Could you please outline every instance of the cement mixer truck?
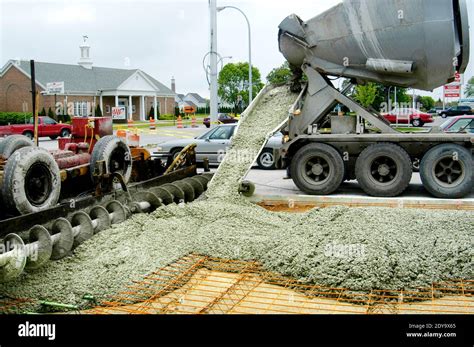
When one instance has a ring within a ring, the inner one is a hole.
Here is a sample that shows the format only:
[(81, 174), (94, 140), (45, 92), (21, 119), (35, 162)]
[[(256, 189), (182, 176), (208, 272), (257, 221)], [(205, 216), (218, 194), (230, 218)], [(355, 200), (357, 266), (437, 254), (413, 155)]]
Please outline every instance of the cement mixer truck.
[[(428, 133), (401, 133), (394, 129), (377, 110), (364, 108), (347, 95), (349, 88), (340, 91), (332, 85), (331, 76), (349, 78), (352, 85), (373, 82), (402, 87), (431, 90), (453, 81), (456, 72), (464, 73), (469, 59), (469, 37), (468, 14), (465, 0), (347, 0), (306, 22), (292, 14), (280, 24), (278, 37), (280, 50), (289, 63), (293, 72), (292, 89), (301, 93), (290, 111), (289, 119), (282, 130), (287, 140), (282, 149), (283, 167), (287, 168), (296, 185), (305, 193), (317, 195), (331, 194), (337, 190), (343, 181), (356, 179), (364, 191), (371, 196), (392, 197), (401, 194), (410, 183), (414, 166), (418, 165), (424, 188), (437, 198), (461, 198), (470, 193), (473, 187), (473, 134), (445, 134), (434, 130)], [(329, 116), (336, 105), (344, 105), (357, 116)], [(307, 82), (301, 82), (303, 74), (307, 77)]]

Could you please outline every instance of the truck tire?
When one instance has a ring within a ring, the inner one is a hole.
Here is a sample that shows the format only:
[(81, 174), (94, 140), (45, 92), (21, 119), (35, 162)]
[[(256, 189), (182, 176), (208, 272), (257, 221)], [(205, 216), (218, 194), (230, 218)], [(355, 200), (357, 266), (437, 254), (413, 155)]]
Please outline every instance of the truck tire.
[(272, 149), (266, 148), (265, 147), (260, 154), (257, 159), (257, 163), (258, 167), (262, 170), (274, 170), (275, 168), (275, 157)]
[(70, 131), (69, 129), (62, 129), (60, 133), (60, 137), (62, 138), (69, 137), (71, 132)]
[(311, 143), (301, 148), (296, 154), (292, 160), (291, 167), (291, 176), (294, 182), (301, 191), (311, 195), (326, 195), (331, 194), (337, 190), (343, 181), (345, 174), (345, 170), (344, 163), (341, 156), (338, 151), (329, 145), (317, 143)]
[(2, 191), (3, 203), (5, 207), (9, 212), (14, 213), (26, 214), (41, 211), (52, 207), (56, 205), (60, 197), (61, 185), (60, 171), (56, 162), (51, 154), (44, 149), (36, 147), (25, 147), (17, 150), (9, 159), (5, 167)]
[(454, 144), (441, 144), (428, 151), (422, 159), (420, 166), (420, 175), (424, 188), (434, 196), (440, 198), (461, 198), (471, 193), (473, 187), (474, 177), (474, 167), (472, 155), (469, 150), (461, 146)]
[(34, 136), (34, 133), (30, 131), (26, 131), (24, 132), (23, 132), (22, 136), (24, 136), (31, 140), (33, 140)]
[(94, 169), (99, 161), (105, 161), (106, 173), (107, 174), (118, 172), (122, 175), (125, 183), (129, 182), (132, 172), (132, 157), (130, 149), (123, 139), (116, 136), (110, 135), (102, 138), (95, 144), (92, 154), (90, 164), (90, 172), (92, 180), (94, 181)]
[(0, 157), (2, 157), (6, 160), (18, 149), (26, 147), (30, 147), (34, 145), (32, 141), (29, 138), (22, 135), (10, 135), (3, 140), (0, 144)]
[(410, 183), (412, 176), (412, 162), (408, 154), (404, 149), (397, 145), (389, 143), (379, 143), (367, 147), (358, 157), (355, 170), (357, 181), (365, 192), (370, 196), (383, 197), (392, 197), (397, 196), (404, 192)]

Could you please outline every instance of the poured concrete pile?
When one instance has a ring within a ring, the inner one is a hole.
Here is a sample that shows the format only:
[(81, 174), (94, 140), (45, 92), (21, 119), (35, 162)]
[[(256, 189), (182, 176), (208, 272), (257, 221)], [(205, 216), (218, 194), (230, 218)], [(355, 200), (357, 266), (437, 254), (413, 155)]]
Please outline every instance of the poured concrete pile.
[[(397, 209), (339, 207), (313, 210), (305, 214), (271, 213), (238, 197), (237, 190), (240, 175), (244, 174), (252, 160), (233, 160), (226, 159), (208, 191), (208, 199), (181, 206), (175, 205), (166, 206), (149, 215), (137, 215), (126, 222), (96, 235), (76, 249), (73, 256), (47, 265), (35, 272), (26, 273), (16, 280), (0, 286), (0, 292), (10, 296), (34, 298), (70, 303), (80, 303), (84, 294), (92, 294), (102, 299), (125, 289), (128, 284), (190, 253), (196, 253), (218, 257), (260, 261), (268, 269), (309, 282), (332, 287), (344, 287), (355, 291), (368, 292), (373, 289), (412, 289), (429, 286), (433, 282), (453, 278), (473, 279), (473, 251), (474, 219), (472, 212), (454, 211), (432, 211)], [(265, 108), (258, 108), (246, 117), (235, 139), (234, 149), (242, 148), (258, 150), (267, 132), (273, 128), (277, 120), (285, 117), (289, 106), (295, 98), (281, 88), (273, 98), (265, 98)], [(246, 127), (247, 122), (252, 122), (252, 127)]]

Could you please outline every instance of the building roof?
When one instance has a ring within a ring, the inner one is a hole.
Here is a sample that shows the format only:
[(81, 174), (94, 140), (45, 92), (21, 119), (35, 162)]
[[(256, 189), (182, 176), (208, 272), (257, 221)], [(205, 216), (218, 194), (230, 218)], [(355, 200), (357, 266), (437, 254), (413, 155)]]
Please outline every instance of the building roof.
[(194, 97), (199, 103), (206, 103), (206, 99), (202, 98), (199, 94), (195, 93), (188, 93), (188, 95), (190, 95)]
[[(100, 90), (115, 90), (132, 75), (138, 71), (144, 74), (159, 91), (158, 94), (169, 95), (175, 94), (167, 87), (148, 74), (138, 69), (122, 69), (98, 67), (93, 66), (90, 70), (79, 65), (61, 64), (55, 63), (35, 62), (35, 69), (36, 81), (43, 86), (51, 82), (55, 82), (64, 81), (66, 92), (80, 92), (95, 93)], [(10, 60), (2, 69), (0, 76), (13, 65), (15, 65), (30, 77), (30, 61), (16, 61)]]
[(191, 106), (192, 107), (197, 108), (197, 104), (196, 106), (192, 101), (184, 101), (184, 102), (187, 106)]

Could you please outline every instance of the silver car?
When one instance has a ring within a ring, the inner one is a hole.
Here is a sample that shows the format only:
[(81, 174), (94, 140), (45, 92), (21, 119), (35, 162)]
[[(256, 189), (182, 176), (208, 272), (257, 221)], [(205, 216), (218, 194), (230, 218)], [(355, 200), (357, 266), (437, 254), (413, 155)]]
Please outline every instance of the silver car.
[[(170, 160), (174, 159), (180, 152), (184, 148), (188, 145), (194, 143), (197, 145), (196, 150), (196, 159), (198, 163), (203, 163), (204, 159), (208, 158), (210, 164), (215, 165), (219, 165), (223, 158), (223, 153), (230, 147), (232, 138), (237, 124), (220, 125), (193, 139), (183, 139), (170, 141), (160, 144), (155, 153), (155, 155), (171, 158)], [(278, 153), (282, 143), (282, 135), (279, 133), (270, 139), (264, 149), (257, 158), (257, 165), (262, 169), (269, 170), (275, 168), (275, 160), (280, 157)]]

